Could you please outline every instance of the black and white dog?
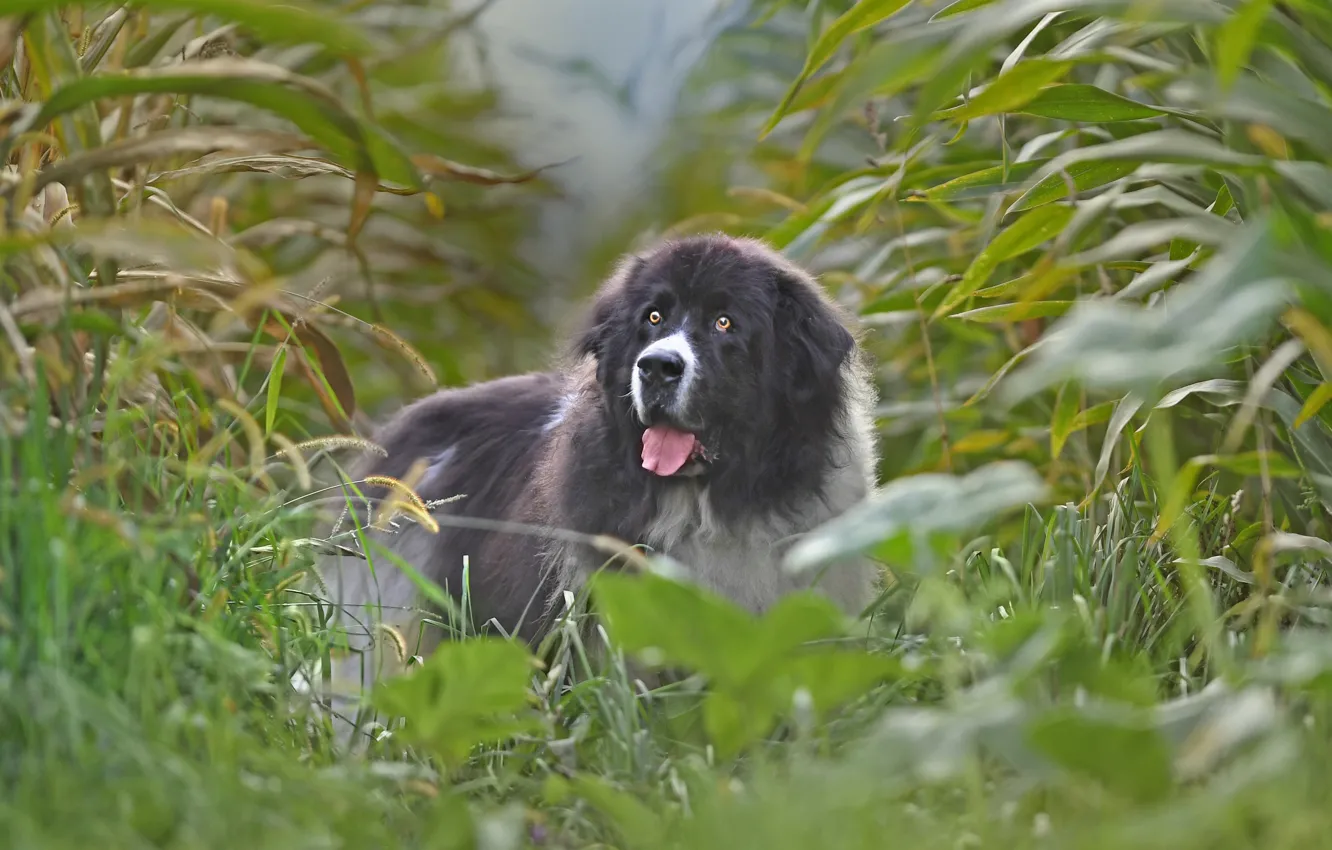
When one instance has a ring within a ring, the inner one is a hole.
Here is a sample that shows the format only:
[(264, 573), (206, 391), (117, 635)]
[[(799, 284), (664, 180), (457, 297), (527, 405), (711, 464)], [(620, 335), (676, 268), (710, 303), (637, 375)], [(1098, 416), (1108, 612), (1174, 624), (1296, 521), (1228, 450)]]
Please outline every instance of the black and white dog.
[[(872, 418), (876, 395), (865, 357), (835, 304), (808, 275), (758, 241), (703, 235), (666, 243), (644, 256), (629, 256), (598, 292), (589, 321), (560, 369), (437, 392), (403, 409), (374, 439), (387, 456), (367, 456), (353, 469), (354, 479), (375, 474), (402, 479), (416, 464), (416, 492), (427, 502), (462, 496), (435, 509), (443, 524), (448, 516), (515, 523), (611, 537), (663, 553), (689, 570), (688, 578), (756, 613), (811, 579), (786, 572), (780, 562), (785, 545), (865, 498), (875, 486), (876, 452)], [(485, 528), (441, 527), (436, 534), (413, 522), (370, 535), (456, 598), (466, 593), (475, 627), (491, 623), (536, 642), (564, 609), (564, 593), (607, 562), (607, 555), (579, 542)], [(417, 585), (384, 557), (375, 558), (373, 575), (364, 558), (344, 556), (328, 560), (322, 570), (349, 634), (366, 636), (368, 624), (388, 624), (410, 643), (409, 653), (427, 652), (443, 630), (418, 636), (422, 601)], [(859, 614), (873, 599), (876, 569), (866, 560), (824, 571), (817, 587), (850, 614)], [(376, 672), (363, 669), (347, 677), (368, 685)], [(464, 592), (464, 557), (470, 563)]]

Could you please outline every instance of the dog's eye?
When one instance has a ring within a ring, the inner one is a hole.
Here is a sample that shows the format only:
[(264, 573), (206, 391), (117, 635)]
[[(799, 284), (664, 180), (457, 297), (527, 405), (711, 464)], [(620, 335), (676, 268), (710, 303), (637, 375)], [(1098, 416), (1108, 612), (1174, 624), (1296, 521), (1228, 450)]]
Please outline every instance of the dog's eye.
[(733, 326), (732, 320), (728, 317), (723, 315), (717, 318), (715, 322), (715, 326), (717, 330), (724, 332), (731, 330)]
[(662, 314), (656, 310), (652, 310), (647, 315), (647, 321), (653, 325), (657, 325), (661, 323), (663, 319)]

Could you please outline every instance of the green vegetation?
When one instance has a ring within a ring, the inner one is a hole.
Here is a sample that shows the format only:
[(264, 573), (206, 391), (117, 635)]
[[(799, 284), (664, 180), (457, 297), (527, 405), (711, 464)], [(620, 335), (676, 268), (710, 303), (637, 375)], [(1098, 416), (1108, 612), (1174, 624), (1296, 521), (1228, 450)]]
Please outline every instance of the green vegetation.
[[(543, 668), (525, 649), (493, 638), (456, 642), (374, 696), (393, 728), (365, 758), (339, 757), (298, 673), (313, 670), (334, 643), (311, 571), (327, 457), (364, 428), (363, 408), (532, 363), (552, 329), (530, 306), (540, 281), (512, 258), (541, 175), (520, 174), (483, 132), (494, 97), (459, 84), (446, 63), (467, 19), (427, 4), (142, 0), (134, 5), (0, 1), (0, 144), (7, 164), (0, 190), (0, 817), (8, 847), (879, 847), (1313, 847), (1329, 843), (1332, 531), (1332, 10), (1321, 0), (843, 2), (758, 4), (759, 20), (719, 43), (690, 87), (657, 198), (603, 248), (608, 256), (646, 226), (758, 233), (820, 271), (827, 286), (864, 317), (882, 381), (883, 497), (796, 550), (807, 567), (845, 547), (872, 549), (887, 565), (871, 642), (855, 641), (817, 598), (794, 597), (758, 620), (662, 576), (608, 575), (593, 588), (619, 652), (607, 669), (592, 667), (572, 627), (554, 636)], [(646, 695), (629, 679), (626, 656), (674, 664), (697, 676)]]

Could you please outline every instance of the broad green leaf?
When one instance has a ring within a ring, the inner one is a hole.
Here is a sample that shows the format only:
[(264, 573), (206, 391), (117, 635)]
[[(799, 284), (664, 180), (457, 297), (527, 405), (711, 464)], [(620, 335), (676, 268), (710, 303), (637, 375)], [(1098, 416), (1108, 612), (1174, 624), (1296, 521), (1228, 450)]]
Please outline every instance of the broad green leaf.
[(728, 600), (700, 588), (649, 573), (638, 575), (603, 573), (593, 578), (592, 591), (614, 641), (653, 664), (683, 665), (707, 678), (711, 690), (704, 702), (704, 726), (721, 755), (729, 757), (770, 731), (780, 715), (790, 711), (792, 696), (799, 687), (808, 691), (818, 709), (825, 710), (902, 671), (896, 659), (867, 656), (859, 646), (843, 647), (821, 643), (843, 635), (843, 615), (827, 597), (810, 592), (788, 594), (758, 619)]
[(856, 33), (876, 25), (889, 17), (906, 5), (907, 0), (859, 0), (835, 20), (823, 33), (810, 51), (800, 79), (807, 78), (824, 65), (847, 38)]
[(1111, 790), (1136, 800), (1153, 800), (1161, 798), (1172, 785), (1171, 756), (1168, 746), (1149, 718), (1126, 713), (1122, 717), (1105, 713), (1099, 717), (1090, 712), (1069, 707), (1055, 710), (1033, 723), (1027, 730), (1028, 741), (1038, 750), (1071, 772), (1097, 780)]
[(1025, 102), (1021, 109), (1013, 110), (1026, 114), (1047, 118), (1096, 124), (1140, 120), (1161, 116), (1167, 114), (1164, 110), (1137, 102), (1092, 85), (1082, 84), (1061, 84), (1047, 87)]
[(635, 575), (600, 573), (590, 582), (598, 610), (602, 612), (612, 638), (628, 651), (659, 658), (661, 663), (681, 665), (727, 681), (735, 681), (744, 678), (747, 649), (758, 633), (758, 626), (743, 610), (726, 600), (695, 585), (650, 574)]
[(1005, 73), (1001, 74), (981, 92), (961, 106), (937, 113), (937, 118), (961, 122), (984, 116), (1018, 111), (1022, 107), (1040, 94), (1042, 87), (1064, 75), (1071, 66), (1071, 62), (1036, 58), (1021, 62)]
[[(1078, 191), (1084, 191), (1105, 185), (1133, 173), (1140, 166), (1137, 162), (1122, 160), (1101, 162), (1093, 161), (1078, 163), (1070, 167), (1066, 173)], [(1020, 212), (1062, 199), (1069, 194), (1068, 182), (1064, 173), (1047, 175), (1018, 198), (1009, 209), (1009, 213)]]
[(1216, 31), (1214, 52), (1215, 72), (1221, 86), (1226, 89), (1233, 84), (1240, 70), (1247, 62), (1255, 44), (1259, 31), (1271, 8), (1274, 0), (1244, 0), (1236, 13), (1230, 16)]
[[(279, 4), (268, 0), (140, 0), (134, 5), (149, 11), (177, 11), (216, 17), (239, 24), (267, 42), (275, 44), (318, 43), (339, 54), (358, 55), (366, 53), (371, 47), (362, 28), (343, 21), (327, 6), (317, 7), (298, 0), (283, 0)], [(17, 15), (50, 10), (53, 0), (1, 0), (0, 14)], [(60, 6), (102, 6), (101, 0), (61, 0)]]
[(759, 619), (719, 595), (693, 584), (652, 574), (634, 575), (603, 573), (592, 579), (592, 593), (605, 617), (613, 639), (630, 652), (652, 656), (662, 663), (684, 665), (727, 687), (749, 687), (806, 642), (837, 637), (841, 632), (842, 614), (829, 599), (811, 592), (786, 595)]
[(1058, 234), (1073, 216), (1074, 208), (1064, 205), (1047, 205), (1029, 211), (1000, 233), (977, 255), (959, 282), (935, 311), (932, 318), (937, 319), (950, 313), (984, 284), (1000, 263), (1036, 247)]
[(819, 646), (810, 649), (791, 659), (786, 666), (794, 683), (808, 693), (814, 705), (815, 711), (820, 716), (864, 694), (877, 685), (900, 678), (903, 674), (902, 664), (896, 657), (834, 646)]
[(474, 638), (466, 641), (444, 641), (418, 668), (380, 683), (371, 696), (374, 703), (390, 715), (406, 717), (407, 722), (398, 733), (407, 740), (427, 748), (450, 767), (458, 767), (476, 745), (498, 743), (514, 735), (539, 728), (539, 719), (529, 710), (530, 678), (535, 670), (535, 660), (523, 644), (492, 638)]
[(900, 478), (887, 484), (865, 502), (814, 530), (789, 550), (785, 559), (787, 570), (801, 571), (862, 552), (875, 545), (887, 541), (903, 541), (914, 548), (926, 545), (929, 537), (937, 532), (958, 532), (974, 529), (1010, 508), (1044, 498), (1045, 488), (1039, 476), (1027, 464), (1005, 461), (987, 465), (965, 475), (924, 474)]
[(711, 741), (722, 758), (732, 758), (747, 746), (772, 730), (778, 716), (772, 695), (761, 695), (750, 692), (742, 699), (726, 690), (713, 690), (705, 696), (703, 704), (704, 724)]

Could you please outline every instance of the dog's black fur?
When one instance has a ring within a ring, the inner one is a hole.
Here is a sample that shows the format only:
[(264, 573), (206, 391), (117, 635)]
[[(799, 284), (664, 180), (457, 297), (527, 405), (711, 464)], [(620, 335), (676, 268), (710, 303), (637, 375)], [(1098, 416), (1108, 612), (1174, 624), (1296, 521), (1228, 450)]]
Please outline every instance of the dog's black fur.
[[(438, 392), (403, 409), (375, 438), (388, 457), (368, 456), (353, 473), (406, 477), (415, 463), (426, 465), (416, 490), (425, 501), (464, 497), (438, 508), (439, 515), (516, 522), (648, 544), (694, 567), (695, 580), (757, 611), (800, 583), (781, 573), (772, 554), (785, 538), (810, 530), (863, 498), (873, 486), (875, 458), (870, 423), (874, 395), (860, 349), (840, 311), (805, 273), (756, 241), (703, 235), (669, 242), (649, 254), (627, 258), (597, 294), (588, 320), (557, 369)], [(411, 525), (395, 534), (376, 535), (430, 579), (459, 595), (464, 555), (471, 561), (468, 590), (475, 627), (492, 620), (508, 632), (537, 641), (562, 609), (561, 592), (604, 563), (607, 556), (579, 544), (537, 536), (443, 526), (435, 536)], [(696, 379), (686, 390), (644, 388), (642, 401), (649, 420), (693, 432), (705, 451), (676, 476), (662, 477), (643, 469), (644, 424), (631, 396), (631, 379), (643, 348), (672, 334), (682, 334), (695, 359)], [(334, 565), (327, 583), (340, 579), (343, 605), (372, 605), (382, 595), (385, 621), (405, 626), (409, 620), (388, 608), (417, 604), (416, 589), (382, 558), (376, 560), (377, 592), (364, 561), (345, 557)], [(858, 563), (830, 594), (853, 614), (868, 601), (873, 568)], [(671, 412), (654, 393), (687, 392), (689, 403)]]

